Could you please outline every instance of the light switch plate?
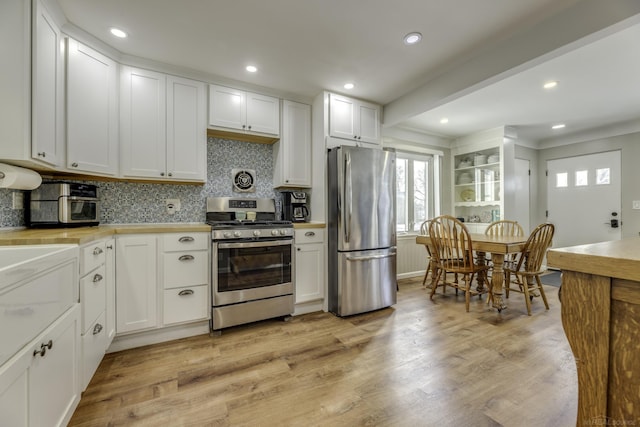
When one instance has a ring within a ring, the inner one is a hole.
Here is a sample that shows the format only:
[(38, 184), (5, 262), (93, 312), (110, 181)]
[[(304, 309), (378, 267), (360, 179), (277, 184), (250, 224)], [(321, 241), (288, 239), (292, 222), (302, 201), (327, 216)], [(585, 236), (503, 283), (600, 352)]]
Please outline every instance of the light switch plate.
[(640, 200), (634, 200), (632, 203), (632, 209), (636, 210), (640, 209)]
[(166, 199), (165, 203), (166, 209), (168, 214), (173, 214), (181, 210), (181, 204), (180, 199)]

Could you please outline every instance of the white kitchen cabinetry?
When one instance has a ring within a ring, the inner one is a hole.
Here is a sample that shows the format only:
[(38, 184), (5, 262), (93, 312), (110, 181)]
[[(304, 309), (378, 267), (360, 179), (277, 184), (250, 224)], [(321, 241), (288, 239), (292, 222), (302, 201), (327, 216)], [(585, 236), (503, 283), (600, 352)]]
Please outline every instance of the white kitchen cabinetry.
[[(304, 228), (295, 230), (295, 297), (296, 305), (316, 302), (320, 303), (324, 297), (325, 267), (325, 260), (324, 229), (318, 228)], [(301, 314), (301, 308), (296, 306), (296, 314)], [(322, 309), (320, 305), (315, 309)]]
[(3, 0), (0, 4), (0, 37), (3, 41), (2, 56), (2, 79), (0, 79), (0, 92), (2, 96), (0, 104), (0, 159), (28, 166), (50, 169), (57, 169), (64, 161), (64, 69), (62, 36), (58, 25), (40, 0)]
[(106, 309), (105, 313), (106, 317), (105, 321), (107, 342), (107, 348), (114, 338), (116, 334), (116, 269), (115, 265), (116, 261), (115, 250), (115, 238), (110, 238), (105, 241), (105, 248), (106, 252), (105, 261), (106, 285)]
[(80, 300), (82, 309), (81, 335), (82, 345), (82, 363), (81, 390), (86, 388), (99, 365), (113, 337), (107, 324), (107, 317), (112, 315), (114, 301), (110, 301), (108, 293), (113, 292), (110, 286), (114, 283), (112, 265), (107, 265), (107, 257), (113, 257), (113, 250), (106, 247), (113, 244), (112, 239), (93, 242), (81, 247), (80, 252), (81, 257), (80, 264)]
[(151, 234), (131, 235), (118, 236), (116, 240), (116, 304), (117, 330), (118, 334), (154, 328), (158, 326), (157, 303), (157, 240), (155, 235)]
[(168, 233), (161, 236), (160, 256), (162, 260), (163, 318), (163, 326), (208, 319), (209, 305), (208, 300), (209, 284), (209, 255), (210, 233)]
[(311, 182), (311, 111), (311, 107), (305, 104), (284, 100), (282, 107), (282, 134), (280, 140), (274, 144), (273, 150), (274, 160), (274, 187), (311, 188)]
[(350, 141), (356, 145), (363, 145), (360, 143), (367, 143), (364, 145), (381, 145), (380, 129), (381, 111), (381, 107), (375, 104), (335, 94), (329, 94), (329, 136)]
[(121, 137), (121, 176), (126, 177), (143, 178), (161, 180), (206, 182), (206, 156), (205, 87), (203, 83), (146, 70), (122, 67), (121, 78), (121, 109), (120, 113)]
[[(0, 350), (0, 424), (10, 426), (63, 426), (67, 424), (80, 399), (80, 327), (81, 309), (78, 300), (78, 247), (67, 245), (56, 245), (59, 249), (45, 246), (36, 249), (39, 254), (10, 269), (1, 272), (0, 289), (0, 334), (3, 340)], [(9, 254), (9, 260), (20, 251), (34, 249), (22, 247)], [(42, 256), (46, 251), (51, 251), (49, 256)]]
[(277, 137), (280, 133), (280, 104), (278, 98), (271, 97), (217, 85), (209, 85), (209, 127), (228, 129), (250, 134), (262, 134)]
[(76, 172), (115, 176), (118, 172), (118, 109), (117, 86), (117, 63), (94, 50), (72, 39), (68, 39), (67, 58), (67, 169)]
[(471, 232), (483, 233), (489, 223), (501, 219), (503, 208), (502, 151), (500, 146), (477, 145), (477, 146), (453, 148), (452, 153), (453, 186), (454, 186), (453, 196), (454, 216), (464, 219)]

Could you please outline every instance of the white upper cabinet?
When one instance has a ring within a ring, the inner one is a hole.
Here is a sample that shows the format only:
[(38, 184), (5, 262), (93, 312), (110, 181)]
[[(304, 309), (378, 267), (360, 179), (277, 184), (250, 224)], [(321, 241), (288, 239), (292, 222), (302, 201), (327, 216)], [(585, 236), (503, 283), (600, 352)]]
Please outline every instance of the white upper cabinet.
[(131, 177), (167, 180), (198, 181), (203, 183), (206, 179), (206, 130), (204, 118), (204, 84), (186, 79), (181, 79), (152, 71), (123, 67), (121, 75), (121, 105), (120, 118), (121, 140), (121, 173), (123, 177)]
[(274, 187), (288, 187), (311, 188), (311, 163), (312, 159), (311, 148), (311, 107), (305, 104), (284, 100), (282, 108), (282, 132), (281, 139), (274, 144), (273, 152), (274, 158)]
[(167, 76), (167, 174), (174, 179), (200, 181), (206, 181), (206, 91), (204, 83), (173, 76)]
[(53, 166), (60, 166), (63, 162), (64, 154), (64, 63), (62, 54), (63, 40), (59, 28), (47, 10), (40, 1), (35, 1), (33, 18), (32, 65), (32, 157)]
[(280, 134), (279, 98), (271, 97), (217, 85), (210, 85), (209, 112), (209, 126), (216, 128), (224, 128), (247, 133), (263, 134), (276, 136)]
[(380, 145), (380, 113), (381, 109), (379, 105), (335, 94), (329, 94), (329, 136), (331, 137), (349, 140), (355, 142), (357, 146), (361, 143)]
[(92, 49), (72, 39), (68, 39), (67, 58), (67, 168), (72, 171), (110, 175), (116, 175), (118, 171), (118, 109), (117, 86), (117, 64), (112, 60)]

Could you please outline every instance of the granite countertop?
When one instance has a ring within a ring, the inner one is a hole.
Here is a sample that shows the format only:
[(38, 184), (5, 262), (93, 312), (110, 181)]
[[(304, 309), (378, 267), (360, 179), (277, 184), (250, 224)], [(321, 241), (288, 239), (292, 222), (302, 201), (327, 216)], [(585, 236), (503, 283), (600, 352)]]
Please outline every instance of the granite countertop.
[(165, 223), (163, 224), (140, 224), (104, 225), (89, 227), (38, 229), (40, 228), (15, 229), (0, 231), (0, 246), (19, 245), (56, 244), (84, 244), (102, 238), (120, 234), (168, 233), (175, 232), (211, 232), (210, 226), (203, 223)]
[(547, 253), (547, 266), (564, 270), (637, 281), (640, 281), (640, 238), (629, 238), (621, 240), (582, 245), (564, 248), (552, 249)]
[(325, 228), (326, 224), (323, 222), (306, 222), (302, 223), (293, 223), (294, 229), (299, 229), (318, 228)]

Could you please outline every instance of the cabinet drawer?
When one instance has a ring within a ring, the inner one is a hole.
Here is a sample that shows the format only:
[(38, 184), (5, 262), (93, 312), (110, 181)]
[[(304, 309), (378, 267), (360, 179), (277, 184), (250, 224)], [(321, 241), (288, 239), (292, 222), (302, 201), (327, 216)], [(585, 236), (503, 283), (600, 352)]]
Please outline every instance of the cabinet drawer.
[(189, 252), (179, 252), (165, 253), (163, 256), (163, 281), (165, 289), (188, 286), (208, 284), (208, 251), (191, 251)]
[(93, 243), (81, 248), (80, 265), (80, 275), (82, 276), (93, 270), (104, 263), (106, 258), (105, 251), (106, 245), (104, 241)]
[(325, 230), (320, 228), (315, 229), (295, 229), (295, 243), (298, 244), (315, 243), (319, 243), (324, 241), (324, 234)]
[(85, 333), (90, 326), (105, 309), (106, 299), (106, 287), (105, 268), (104, 265), (94, 271), (88, 274), (80, 280), (80, 296), (82, 307), (82, 332)]
[(81, 389), (85, 390), (98, 367), (105, 353), (107, 345), (107, 338), (106, 334), (107, 330), (105, 326), (105, 314), (103, 311), (93, 324), (92, 323), (86, 332), (82, 337), (82, 366)]
[(183, 322), (208, 319), (208, 285), (196, 286), (172, 289), (164, 291), (164, 325)]
[(209, 233), (195, 232), (188, 232), (184, 233), (168, 233), (162, 235), (163, 243), (163, 248), (164, 252), (175, 251), (207, 250), (210, 244), (211, 236)]

